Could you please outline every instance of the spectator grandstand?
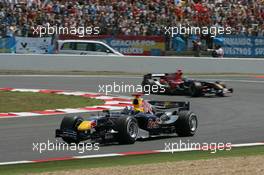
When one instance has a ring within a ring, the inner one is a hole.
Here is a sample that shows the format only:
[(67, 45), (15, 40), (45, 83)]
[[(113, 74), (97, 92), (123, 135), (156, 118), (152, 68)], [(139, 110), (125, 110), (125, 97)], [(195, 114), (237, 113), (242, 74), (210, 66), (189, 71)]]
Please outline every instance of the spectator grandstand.
[(174, 0), (0, 0), (0, 36), (3, 37), (15, 35), (18, 36), (33, 36), (33, 27), (50, 25), (53, 26), (61, 26), (65, 27), (70, 26), (87, 26), (100, 27), (100, 34), (121, 35), (164, 35), (164, 26), (188, 25), (193, 26), (213, 26), (232, 27), (233, 34), (239, 34), (253, 36), (264, 36), (264, 0)]

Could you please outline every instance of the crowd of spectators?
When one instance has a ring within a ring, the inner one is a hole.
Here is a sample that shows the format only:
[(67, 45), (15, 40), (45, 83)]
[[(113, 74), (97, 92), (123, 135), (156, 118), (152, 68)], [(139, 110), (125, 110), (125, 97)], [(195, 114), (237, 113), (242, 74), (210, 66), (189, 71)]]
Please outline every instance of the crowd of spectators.
[(264, 36), (264, 0), (184, 0), (94, 0), (0, 0), (0, 37), (13, 35), (24, 36), (32, 36), (33, 31), (33, 27), (50, 25), (51, 26), (76, 27), (80, 26), (100, 27), (100, 34), (121, 35), (164, 35), (164, 26), (175, 26), (179, 25), (200, 26), (214, 26), (231, 27), (234, 34), (250, 35), (257, 36)]

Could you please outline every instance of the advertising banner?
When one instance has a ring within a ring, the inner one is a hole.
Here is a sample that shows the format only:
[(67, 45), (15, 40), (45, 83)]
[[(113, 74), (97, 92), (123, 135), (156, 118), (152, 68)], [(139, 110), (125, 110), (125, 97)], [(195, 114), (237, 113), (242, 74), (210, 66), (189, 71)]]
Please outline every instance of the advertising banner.
[(69, 39), (84, 40), (99, 40), (104, 42), (116, 50), (125, 55), (129, 55), (150, 56), (157, 56), (164, 55), (165, 49), (165, 41), (164, 37), (158, 36), (121, 36), (101, 35), (82, 37), (80, 37), (72, 35), (60, 35), (59, 38), (61, 40)]
[(16, 37), (16, 53), (25, 54), (31, 53), (36, 54), (42, 54), (49, 53), (49, 49), (51, 44), (52, 38), (52, 37), (37, 38), (27, 37)]
[(230, 35), (225, 35), (227, 36), (222, 36), (218, 39), (221, 39), (221, 43), (215, 43), (220, 45), (223, 47), (225, 56), (234, 57), (264, 57), (264, 37), (243, 36)]
[(0, 38), (0, 53), (14, 53), (15, 51), (15, 43), (16, 45), (15, 40), (15, 38), (11, 37), (6, 37), (8, 38)]

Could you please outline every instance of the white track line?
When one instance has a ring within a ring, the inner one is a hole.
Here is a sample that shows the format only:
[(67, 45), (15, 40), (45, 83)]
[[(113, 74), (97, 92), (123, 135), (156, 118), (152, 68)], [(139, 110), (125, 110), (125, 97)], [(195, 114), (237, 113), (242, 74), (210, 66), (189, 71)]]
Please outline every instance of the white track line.
[[(66, 159), (68, 160), (84, 159), (93, 158), (114, 157), (119, 156), (138, 155), (148, 154), (161, 153), (183, 152), (192, 151), (202, 151), (201, 149), (197, 149), (193, 148), (194, 149), (182, 149), (164, 150), (152, 150), (135, 152), (117, 153), (101, 154), (91, 155), (77, 156), (73, 156)], [(25, 160), (19, 161), (1, 162), (0, 161), (0, 166), (3, 165), (13, 165), (18, 164), (35, 163), (44, 162), (48, 162), (56, 160), (64, 160), (64, 158), (51, 158), (50, 160), (48, 159), (39, 160), (31, 161)], [(255, 143), (251, 143), (233, 144), (232, 143), (231, 148), (235, 147), (236, 148), (243, 147), (260, 146), (264, 146), (264, 142), (257, 142)]]
[(0, 77), (51, 77), (68, 78), (118, 78), (122, 79), (126, 78), (133, 79), (142, 79), (142, 76), (136, 76), (130, 75), (126, 76), (110, 75), (0, 75)]
[(33, 163), (32, 161), (28, 161), (24, 160), (26, 161), (17, 161), (5, 162), (1, 162), (0, 165), (11, 165), (20, 164)]
[[(142, 76), (126, 76), (108, 75), (0, 75), (0, 77), (51, 77), (68, 78), (109, 78), (126, 79), (142, 79)], [(264, 78), (262, 82), (262, 80), (256, 80), (238, 79), (220, 79), (214, 78), (216, 79), (210, 78), (200, 78), (198, 75), (196, 78), (201, 80), (216, 81), (216, 80), (220, 81), (233, 82), (250, 83), (264, 83)], [(202, 77), (212, 77), (216, 75), (214, 75), (202, 75)], [(191, 80), (192, 78), (193, 80), (192, 76), (189, 76)], [(254, 78), (254, 76), (250, 77), (248, 78)], [(223, 77), (224, 75), (222, 76), (216, 76), (219, 77)], [(23, 90), (22, 88), (21, 91)]]
[(249, 80), (244, 80), (240, 79), (242, 80), (236, 79), (232, 80), (234, 79), (203, 79), (201, 80), (214, 81), (219, 81), (232, 82), (247, 83), (262, 83), (260, 84), (264, 83), (264, 81)]
[[(129, 56), (127, 55), (123, 56), (109, 55), (106, 57), (112, 57), (125, 58), (136, 59), (134, 58), (140, 59), (144, 58), (151, 59), (197, 59), (197, 57), (185, 56)], [(12, 56), (37, 56), (56, 57), (87, 57), (87, 55), (66, 54), (15, 54), (5, 53), (1, 53), (1, 55)], [(199, 57), (199, 60), (219, 60), (217, 61), (226, 60), (245, 61), (264, 61), (264, 59), (262, 58), (244, 58), (226, 57), (222, 58), (206, 57)], [(102, 57), (102, 55), (89, 55), (89, 57)]]

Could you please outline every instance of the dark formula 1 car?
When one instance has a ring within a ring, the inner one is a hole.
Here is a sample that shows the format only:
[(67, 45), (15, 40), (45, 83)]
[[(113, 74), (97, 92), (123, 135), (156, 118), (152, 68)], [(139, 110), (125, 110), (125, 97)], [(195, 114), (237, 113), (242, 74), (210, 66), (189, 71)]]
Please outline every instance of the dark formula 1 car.
[(79, 116), (71, 117), (67, 116), (63, 118), (59, 129), (56, 130), (56, 137), (61, 137), (66, 143), (78, 143), (81, 141), (89, 140), (93, 143), (107, 143), (118, 142), (122, 144), (132, 144), (139, 138), (146, 138), (154, 136), (168, 135), (189, 136), (193, 136), (197, 129), (198, 122), (197, 117), (193, 112), (189, 111), (190, 106), (188, 102), (173, 102), (153, 101), (149, 101), (155, 111), (154, 114), (149, 114), (141, 112), (137, 113), (133, 110), (129, 110), (129, 106), (120, 112), (114, 112), (104, 111), (104, 115), (91, 117), (86, 120)]
[[(225, 84), (221, 82), (215, 81), (217, 82), (212, 82), (197, 80), (183, 78), (179, 80), (175, 80), (174, 77), (175, 77), (175, 73), (164, 73), (160, 74), (148, 74), (144, 75), (142, 83), (143, 88), (148, 90), (149, 88), (151, 93), (162, 94), (168, 94), (185, 95), (189, 95), (193, 97), (197, 97), (207, 95), (225, 96), (227, 94), (233, 93), (233, 89), (231, 88), (227, 88)], [(156, 90), (154, 93), (152, 89)], [(153, 86), (157, 86), (154, 89)]]

